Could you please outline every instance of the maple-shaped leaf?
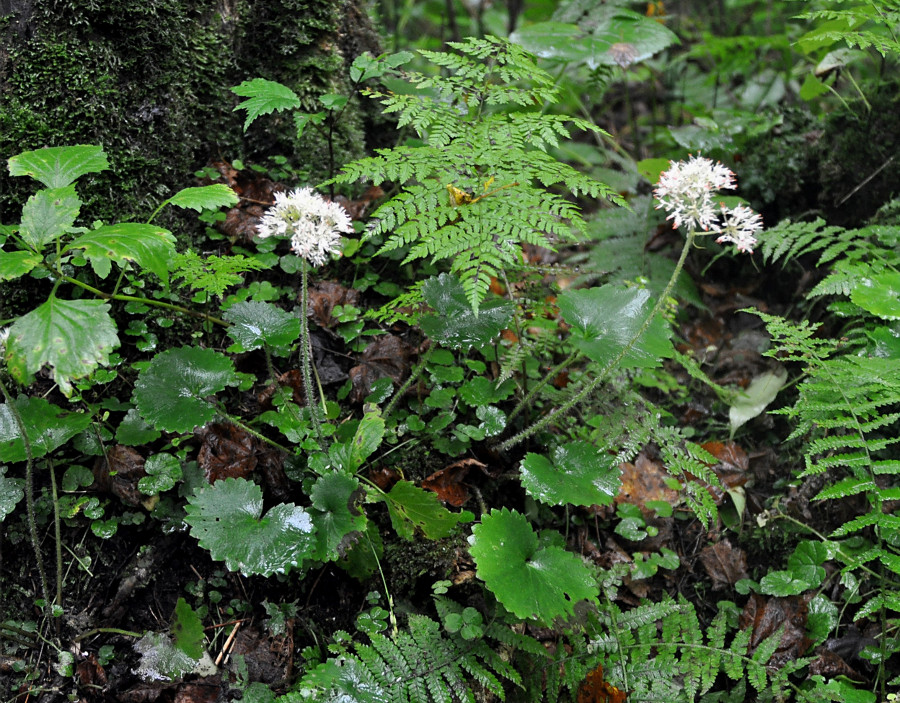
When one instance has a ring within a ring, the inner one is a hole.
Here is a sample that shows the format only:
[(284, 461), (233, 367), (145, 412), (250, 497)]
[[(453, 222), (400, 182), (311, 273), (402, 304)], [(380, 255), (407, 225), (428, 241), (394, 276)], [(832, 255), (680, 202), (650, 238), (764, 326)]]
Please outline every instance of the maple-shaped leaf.
[(111, 351), (120, 345), (115, 325), (109, 314), (110, 306), (102, 301), (80, 300), (62, 300), (51, 294), (44, 303), (20, 318), (11, 326), (6, 355), (9, 371), (18, 382), (28, 385), (33, 375), (46, 365), (50, 367), (51, 373), (63, 393), (68, 396), (72, 390), (71, 381), (87, 376), (98, 367), (108, 362)]
[(301, 107), (301, 101), (294, 91), (279, 83), (260, 78), (256, 78), (245, 82), (231, 89), (237, 95), (248, 98), (235, 107), (234, 111), (243, 109), (247, 111), (247, 117), (244, 124), (244, 131), (246, 131), (252, 122), (261, 115), (288, 109), (297, 109)]
[(191, 533), (214, 560), (225, 561), (227, 569), (249, 575), (269, 576), (275, 573), (286, 573), (314, 554), (316, 549), (315, 528), (308, 512), (292, 503), (275, 505), (263, 516), (263, 497), (261, 488), (255, 483), (242, 479), (229, 478), (197, 489), (187, 502), (185, 522), (191, 527)]

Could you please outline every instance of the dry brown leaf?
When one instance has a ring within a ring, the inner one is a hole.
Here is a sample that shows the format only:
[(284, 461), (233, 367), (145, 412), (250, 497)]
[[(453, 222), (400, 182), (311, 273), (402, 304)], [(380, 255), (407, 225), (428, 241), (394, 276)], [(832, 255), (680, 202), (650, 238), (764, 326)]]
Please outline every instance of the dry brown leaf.
[(359, 364), (350, 369), (349, 374), (352, 384), (352, 388), (349, 399), (351, 403), (361, 403), (368, 396), (375, 381), (382, 378), (388, 377), (396, 384), (401, 384), (409, 371), (409, 348), (403, 340), (393, 335), (384, 335), (377, 338), (366, 347), (359, 359)]
[(198, 455), (197, 462), (207, 479), (211, 484), (221, 479), (232, 478), (246, 478), (257, 465), (257, 453), (256, 440), (243, 429), (228, 423), (214, 423), (201, 430), (200, 435), (203, 439)]
[(670, 478), (668, 473), (661, 464), (652, 460), (642, 451), (633, 463), (624, 463), (620, 465), (622, 484), (618, 495), (615, 500), (616, 504), (627, 503), (637, 505), (645, 515), (655, 515), (655, 510), (646, 507), (647, 501), (663, 501), (673, 506), (677, 505), (680, 501), (678, 493), (667, 485)]
[(456, 462), (431, 474), (421, 482), (421, 488), (435, 492), (439, 499), (455, 507), (460, 507), (469, 500), (469, 492), (463, 481), (471, 468), (480, 468), (483, 472), (487, 469), (486, 465), (474, 458), (468, 458)]
[(766, 598), (759, 594), (752, 594), (744, 608), (739, 619), (739, 629), (753, 628), (749, 647), (752, 652), (765, 639), (784, 626), (784, 630), (779, 645), (770, 661), (771, 665), (779, 667), (802, 656), (809, 648), (811, 643), (806, 633), (807, 609), (807, 598), (800, 596)]
[(144, 466), (145, 458), (130, 446), (116, 445), (107, 450), (105, 456), (99, 457), (95, 464), (93, 471), (95, 481), (92, 488), (113, 494), (130, 506), (139, 506), (147, 497), (139, 491), (137, 485), (140, 479), (146, 476)]
[(357, 305), (359, 301), (359, 292), (354, 289), (350, 289), (331, 281), (315, 281), (309, 287), (309, 304), (312, 320), (321, 327), (331, 328), (339, 323), (332, 315), (335, 306)]
[(713, 591), (722, 590), (732, 586), (738, 581), (749, 576), (747, 568), (746, 554), (742, 549), (733, 547), (728, 540), (725, 539), (715, 544), (706, 546), (700, 553), (700, 560), (711, 580)]

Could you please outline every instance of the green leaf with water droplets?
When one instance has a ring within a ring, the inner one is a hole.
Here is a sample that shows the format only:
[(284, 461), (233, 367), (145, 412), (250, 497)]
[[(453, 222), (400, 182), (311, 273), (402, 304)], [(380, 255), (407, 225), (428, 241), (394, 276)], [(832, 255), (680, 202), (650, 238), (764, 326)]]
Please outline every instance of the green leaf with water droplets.
[[(67, 411), (39, 397), (30, 397), (22, 395), (14, 401), (17, 410), (26, 429), (33, 457), (39, 458), (58, 448), (89, 427), (92, 417), (89, 413)], [(0, 409), (0, 462), (22, 462), (28, 458), (20, 429), (12, 410), (7, 404), (1, 404)]]
[(142, 371), (135, 385), (134, 401), (142, 416), (158, 430), (185, 433), (212, 420), (217, 411), (215, 405), (207, 398), (230, 385), (237, 385), (239, 381), (232, 362), (228, 357), (212, 350), (195, 347), (183, 347), (165, 351), (155, 356), (148, 367)]
[(72, 393), (71, 381), (87, 376), (99, 366), (107, 364), (112, 350), (120, 345), (115, 325), (109, 314), (109, 305), (101, 301), (83, 300), (62, 300), (51, 295), (46, 302), (20, 318), (11, 327), (6, 353), (9, 370), (17, 381), (27, 385), (33, 375), (46, 365), (63, 393), (68, 396)]
[(187, 502), (185, 522), (190, 526), (191, 533), (210, 554), (214, 560), (225, 561), (227, 569), (249, 575), (269, 576), (275, 573), (286, 573), (313, 555), (316, 549), (315, 528), (309, 515), (304, 509), (293, 504), (280, 504), (273, 507), (263, 516), (263, 492), (257, 484), (243, 479), (230, 478), (197, 489)]
[(597, 583), (589, 568), (579, 557), (556, 546), (539, 546), (538, 537), (523, 514), (502, 508), (482, 517), (481, 523), (473, 528), (470, 552), (476, 564), (476, 573), (504, 607), (519, 618), (533, 618), (548, 624), (557, 618), (572, 615), (575, 602), (596, 598), (598, 591)]

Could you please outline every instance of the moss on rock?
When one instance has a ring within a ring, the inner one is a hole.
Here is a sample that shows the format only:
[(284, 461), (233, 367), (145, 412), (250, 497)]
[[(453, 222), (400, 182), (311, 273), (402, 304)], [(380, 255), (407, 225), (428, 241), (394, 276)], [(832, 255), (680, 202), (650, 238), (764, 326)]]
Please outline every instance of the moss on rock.
[[(87, 202), (82, 214), (107, 221), (146, 217), (172, 191), (190, 183), (192, 172), (212, 158), (255, 160), (281, 153), (308, 169), (313, 180), (326, 176), (325, 140), (310, 130), (298, 141), (289, 117), (277, 115), (261, 119), (244, 135), (241, 115), (232, 111), (238, 100), (228, 89), (244, 80), (258, 76), (282, 82), (296, 91), (312, 111), (321, 93), (346, 91), (344, 60), (338, 40), (342, 15), (350, 5), (329, 0), (159, 0), (138, 3), (127, 0), (69, 0), (43, 4), (22, 0), (11, 2), (11, 14), (0, 20), (0, 34), (4, 39), (0, 53), (0, 153), (11, 155), (27, 149), (82, 143), (101, 143), (109, 155), (111, 171), (91, 177), (89, 185), (80, 189)], [(22, 204), (35, 187), (28, 179), (8, 177), (4, 168), (0, 174), (0, 222), (16, 222)], [(350, 109), (337, 135), (337, 162), (359, 156), (363, 144), (358, 111)]]

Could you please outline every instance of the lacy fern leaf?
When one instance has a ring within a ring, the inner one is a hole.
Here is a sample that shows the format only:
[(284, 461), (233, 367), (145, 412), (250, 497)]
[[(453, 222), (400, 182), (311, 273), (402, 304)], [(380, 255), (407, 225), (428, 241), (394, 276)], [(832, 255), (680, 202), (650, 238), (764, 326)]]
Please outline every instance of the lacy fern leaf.
[(378, 150), (374, 156), (347, 164), (332, 183), (349, 183), (362, 180), (378, 184), (391, 180), (405, 187), (376, 211), (366, 236), (384, 240), (379, 253), (401, 250), (406, 252), (404, 263), (425, 258), (436, 260), (449, 259), (451, 271), (458, 276), (476, 313), (487, 293), (491, 278), (523, 265), (522, 246), (526, 244), (548, 247), (577, 238), (584, 224), (577, 207), (549, 187), (564, 188), (572, 194), (605, 199), (620, 205), (625, 203), (610, 187), (583, 174), (545, 152), (570, 136), (570, 129), (602, 132), (586, 120), (544, 114), (534, 109), (558, 100), (552, 77), (537, 67), (529, 53), (496, 36), (450, 44), (458, 53), (421, 52), (424, 57), (445, 71), (438, 75), (404, 74), (416, 92), (405, 94), (372, 91), (368, 94), (380, 101), (386, 113), (397, 115), (399, 126), (412, 128), (424, 144)]

